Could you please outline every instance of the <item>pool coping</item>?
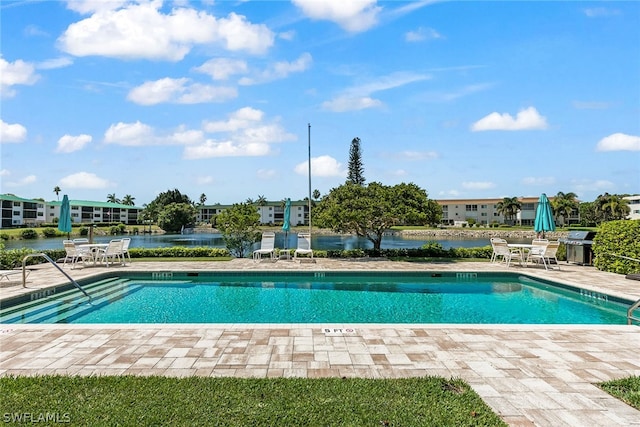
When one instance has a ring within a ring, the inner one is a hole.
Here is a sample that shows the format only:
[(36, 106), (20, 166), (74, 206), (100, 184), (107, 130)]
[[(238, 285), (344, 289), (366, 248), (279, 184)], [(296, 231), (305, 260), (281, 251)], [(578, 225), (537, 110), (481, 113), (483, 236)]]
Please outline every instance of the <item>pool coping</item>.
[[(312, 378), (327, 376), (385, 378), (432, 375), (463, 378), (509, 425), (589, 426), (634, 425), (640, 420), (640, 412), (603, 392), (593, 383), (640, 374), (640, 361), (636, 353), (640, 347), (640, 327), (624, 325), (485, 325), (451, 324), (159, 324), (113, 325), (25, 325), (3, 324), (0, 328), (0, 376), (54, 373), (65, 375), (130, 375), (279, 377), (300, 376)], [(248, 270), (329, 269), (333, 271), (348, 270), (492, 271), (517, 272), (631, 300), (640, 299), (640, 289), (632, 289), (632, 281), (593, 269), (561, 264), (561, 272), (530, 268), (510, 268), (486, 263), (422, 264), (364, 260), (335, 262), (319, 260), (314, 264), (288, 262), (262, 263), (239, 260), (228, 263), (134, 263), (123, 270)], [(27, 292), (44, 288), (38, 281), (57, 277), (50, 272), (34, 271)], [(72, 271), (73, 278), (88, 277), (105, 270)], [(324, 332), (322, 328), (346, 330)]]

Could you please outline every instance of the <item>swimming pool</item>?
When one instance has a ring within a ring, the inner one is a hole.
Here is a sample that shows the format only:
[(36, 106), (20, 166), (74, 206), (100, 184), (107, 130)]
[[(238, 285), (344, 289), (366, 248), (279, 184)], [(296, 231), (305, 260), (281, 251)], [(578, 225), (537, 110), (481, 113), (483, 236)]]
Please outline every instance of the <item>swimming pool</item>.
[(516, 273), (436, 272), (228, 272), (167, 272), (146, 273), (124, 272), (115, 276), (103, 275), (81, 284), (92, 297), (90, 301), (72, 286), (62, 286), (0, 302), (0, 323), (67, 323), (90, 324), (122, 323), (440, 323), (505, 324), (626, 324), (626, 308), (631, 302)]

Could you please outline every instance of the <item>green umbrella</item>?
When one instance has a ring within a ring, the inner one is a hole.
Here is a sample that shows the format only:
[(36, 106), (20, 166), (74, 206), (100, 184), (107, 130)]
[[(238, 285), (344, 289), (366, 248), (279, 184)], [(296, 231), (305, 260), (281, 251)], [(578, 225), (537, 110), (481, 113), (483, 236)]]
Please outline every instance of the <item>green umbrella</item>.
[(72, 223), (70, 205), (69, 200), (67, 195), (65, 194), (61, 203), (59, 220), (58, 223), (58, 230), (64, 233), (67, 233), (67, 238), (69, 235), (72, 230)]
[(542, 233), (542, 237), (544, 238), (544, 233), (547, 231), (555, 231), (555, 224), (553, 214), (551, 208), (550, 203), (545, 193), (542, 193), (539, 199), (536, 214), (534, 225), (534, 230), (538, 233)]
[(290, 230), (290, 217), (291, 203), (290, 198), (287, 198), (285, 202), (285, 208), (284, 213), (282, 230), (285, 231), (285, 235), (284, 248), (286, 249), (287, 247), (288, 233)]

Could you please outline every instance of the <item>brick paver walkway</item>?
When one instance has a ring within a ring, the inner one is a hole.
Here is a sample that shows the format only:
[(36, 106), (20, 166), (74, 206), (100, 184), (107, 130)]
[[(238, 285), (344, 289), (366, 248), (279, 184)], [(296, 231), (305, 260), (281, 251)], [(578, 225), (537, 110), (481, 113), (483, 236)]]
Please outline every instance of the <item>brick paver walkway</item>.
[[(0, 375), (39, 375), (43, 374), (92, 375), (114, 374), (185, 376), (300, 377), (347, 377), (390, 378), (431, 375), (464, 379), (508, 424), (516, 426), (621, 426), (640, 425), (640, 412), (601, 391), (593, 383), (640, 374), (640, 327), (624, 325), (599, 326), (589, 325), (453, 325), (359, 324), (337, 325), (293, 324), (201, 324), (155, 325), (2, 325), (0, 333)], [(249, 260), (236, 260), (229, 262), (137, 263), (112, 269), (151, 271), (177, 270), (284, 270), (297, 269), (320, 270), (351, 270), (506, 271), (504, 266), (485, 263), (420, 264), (370, 260), (318, 260), (316, 264), (285, 261), (256, 263)], [(638, 282), (587, 267), (561, 264), (561, 271), (516, 267), (509, 269), (578, 286), (585, 289), (634, 300), (640, 298)], [(30, 274), (26, 290), (17, 282), (1, 287), (3, 298), (65, 282), (64, 277), (51, 266), (40, 266)], [(104, 267), (67, 270), (76, 279), (107, 271)]]

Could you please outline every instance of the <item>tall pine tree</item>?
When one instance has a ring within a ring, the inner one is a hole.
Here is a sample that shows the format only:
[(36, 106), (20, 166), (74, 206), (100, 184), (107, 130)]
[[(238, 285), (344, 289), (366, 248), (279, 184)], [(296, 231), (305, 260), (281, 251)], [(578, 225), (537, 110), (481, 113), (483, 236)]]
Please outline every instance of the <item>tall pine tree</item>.
[(360, 144), (360, 138), (357, 137), (352, 140), (349, 155), (348, 174), (347, 179), (347, 183), (351, 183), (363, 186), (365, 183), (364, 172), (364, 168), (362, 160), (362, 156)]

